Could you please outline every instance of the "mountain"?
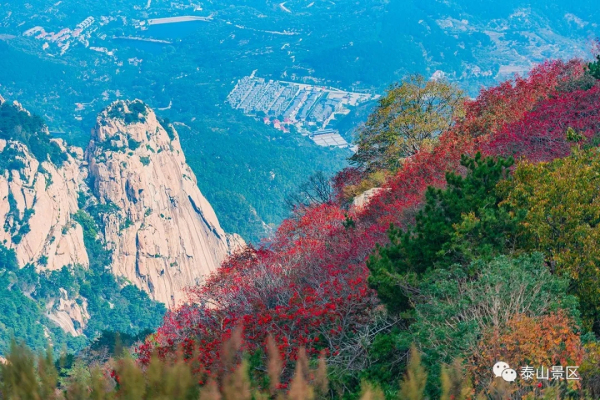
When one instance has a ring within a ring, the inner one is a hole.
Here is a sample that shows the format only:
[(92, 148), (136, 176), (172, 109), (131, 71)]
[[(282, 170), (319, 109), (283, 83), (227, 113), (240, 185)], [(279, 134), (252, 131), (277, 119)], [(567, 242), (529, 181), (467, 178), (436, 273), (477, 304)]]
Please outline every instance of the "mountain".
[(182, 290), (187, 286), (201, 282), (204, 276), (218, 268), (225, 256), (244, 243), (240, 236), (226, 234), (220, 226), (216, 214), (198, 188), (196, 177), (186, 162), (177, 133), (172, 125), (162, 126), (154, 113), (139, 101), (131, 103), (118, 102), (111, 105), (99, 115), (86, 155), (92, 190), (92, 198), (103, 204), (111, 204), (112, 210), (104, 216), (104, 238), (113, 251), (112, 266), (114, 274), (125, 277), (147, 292), (156, 300), (172, 305), (183, 300)]
[[(24, 110), (19, 103), (0, 102), (0, 219), (3, 223), (0, 229), (0, 279), (11, 296), (18, 292), (35, 302), (24, 307), (43, 324), (44, 334), (55, 339), (49, 331), (57, 325), (73, 337), (98, 335), (99, 331), (120, 329), (110, 322), (110, 314), (119, 311), (124, 332), (136, 333), (156, 325), (162, 316), (161, 303), (171, 307), (183, 301), (185, 287), (199, 283), (230, 254), (245, 243), (240, 236), (224, 233), (213, 209), (198, 188), (196, 177), (187, 164), (174, 126), (158, 121), (154, 112), (140, 101), (113, 103), (99, 114), (87, 150), (67, 145), (60, 139), (51, 139), (42, 120)], [(0, 335), (0, 351), (4, 348), (9, 334), (22, 335), (10, 326), (16, 316), (6, 319)], [(137, 316), (140, 307), (148, 307), (151, 315)], [(12, 307), (11, 300), (5, 297), (2, 307)], [(89, 286), (97, 279), (100, 287)], [(37, 345), (30, 337), (28, 344)]]

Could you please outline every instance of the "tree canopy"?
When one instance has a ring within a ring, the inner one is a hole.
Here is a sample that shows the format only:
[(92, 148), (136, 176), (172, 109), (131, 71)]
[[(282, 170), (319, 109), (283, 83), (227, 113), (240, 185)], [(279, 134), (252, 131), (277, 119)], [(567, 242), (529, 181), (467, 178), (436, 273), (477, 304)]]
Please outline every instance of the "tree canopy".
[(463, 105), (465, 99), (462, 92), (452, 84), (441, 80), (426, 80), (423, 76), (413, 75), (402, 82), (391, 87), (384, 97), (380, 99), (377, 107), (360, 131), (357, 142), (358, 150), (349, 160), (371, 172), (380, 169), (395, 169), (400, 165), (403, 158), (411, 156), (453, 125), (454, 121), (462, 116), (464, 112)]
[(545, 254), (554, 273), (571, 278), (573, 292), (579, 296), (587, 325), (595, 324), (597, 330), (600, 316), (600, 250), (600, 240), (600, 152), (596, 148), (588, 150), (577, 150), (569, 157), (558, 159), (548, 163), (534, 163), (523, 162), (518, 165), (512, 182), (503, 184), (508, 193), (503, 205), (509, 207), (512, 213), (519, 209), (528, 211), (520, 226), (524, 234), (520, 244), (524, 250), (540, 251)]
[[(36, 115), (32, 115), (22, 109), (17, 105), (5, 102), (0, 105), (0, 139), (19, 141), (27, 146), (36, 159), (41, 162), (48, 160), (59, 166), (67, 159), (66, 154), (57, 143), (51, 141), (45, 124), (42, 118)], [(0, 166), (5, 158), (11, 156), (3, 153), (0, 157)]]
[[(393, 311), (402, 311), (410, 307), (402, 286), (413, 285), (416, 279), (431, 269), (451, 265), (458, 262), (467, 263), (476, 258), (485, 255), (496, 254), (503, 249), (510, 238), (506, 234), (513, 229), (507, 228), (514, 222), (497, 207), (502, 199), (496, 191), (497, 183), (508, 176), (508, 169), (513, 163), (512, 159), (503, 159), (483, 158), (479, 153), (473, 158), (463, 156), (460, 164), (468, 170), (466, 176), (450, 172), (446, 173), (447, 187), (443, 189), (429, 187), (425, 195), (425, 204), (417, 215), (414, 227), (404, 230), (393, 226), (388, 231), (389, 243), (378, 247), (367, 263), (371, 272), (369, 283), (376, 289), (381, 300)], [(464, 245), (467, 240), (475, 243)], [(498, 229), (499, 224), (503, 225), (502, 229)], [(496, 229), (488, 229), (494, 225)]]

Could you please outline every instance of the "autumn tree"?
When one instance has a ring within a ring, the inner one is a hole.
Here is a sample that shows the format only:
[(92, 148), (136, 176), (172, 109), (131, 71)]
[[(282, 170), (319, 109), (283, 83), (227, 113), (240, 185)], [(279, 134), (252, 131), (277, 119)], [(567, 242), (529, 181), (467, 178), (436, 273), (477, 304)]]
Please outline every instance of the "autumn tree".
[(527, 215), (520, 225), (527, 236), (520, 245), (525, 249), (541, 251), (547, 256), (551, 270), (555, 273), (570, 278), (574, 291), (580, 299), (583, 313), (587, 326), (599, 330), (598, 320), (600, 316), (600, 287), (597, 283), (600, 279), (600, 228), (600, 154), (597, 148), (583, 151), (576, 150), (572, 156), (546, 163), (533, 164), (526, 162), (519, 164), (514, 174), (514, 181), (505, 185), (509, 191), (505, 205), (515, 209), (527, 209)]
[[(490, 372), (492, 366), (499, 360), (506, 362), (520, 374), (521, 368), (528, 366), (534, 369), (534, 375), (532, 380), (518, 379), (512, 386), (519, 398), (533, 398), (524, 396), (531, 394), (535, 394), (534, 389), (543, 388), (558, 382), (536, 379), (537, 369), (543, 367), (548, 371), (553, 366), (562, 366), (564, 371), (565, 366), (578, 366), (582, 364), (583, 352), (581, 338), (577, 331), (577, 326), (574, 320), (563, 311), (557, 310), (543, 315), (535, 316), (523, 314), (513, 314), (503, 325), (486, 330), (477, 345), (477, 350), (473, 354), (470, 360), (470, 370), (477, 387), (486, 389), (494, 378)], [(580, 381), (563, 381), (560, 389), (563, 395), (565, 390), (579, 388)], [(567, 398), (567, 396), (555, 396), (551, 398)]]
[(567, 132), (570, 128), (575, 131), (586, 145), (599, 143), (600, 121), (600, 110), (598, 106), (600, 99), (600, 86), (597, 85), (588, 90), (577, 90), (567, 93), (561, 93), (552, 98), (540, 103), (536, 108), (517, 121), (506, 125), (484, 146), (484, 153), (491, 154), (526, 158), (530, 162), (550, 161), (556, 158), (562, 158), (570, 155), (572, 144), (567, 137)]
[(365, 124), (359, 132), (357, 153), (351, 157), (351, 161), (371, 172), (381, 169), (395, 169), (400, 165), (401, 159), (413, 155), (423, 146), (431, 142), (443, 132), (449, 129), (457, 118), (462, 116), (464, 99), (463, 94), (459, 89), (445, 81), (435, 80), (426, 80), (423, 76), (414, 75), (389, 89), (386, 95), (380, 100), (377, 108), (370, 116)]
[(466, 102), (465, 109), (465, 118), (454, 127), (453, 131), (471, 138), (493, 136), (508, 124), (516, 123), (549, 99), (555, 98), (559, 92), (579, 89), (582, 85), (576, 81), (585, 80), (585, 64), (580, 60), (574, 59), (566, 62), (557, 60), (548, 61), (538, 65), (528, 72), (527, 77), (517, 76), (513, 79), (505, 81), (493, 87), (482, 89), (477, 98)]

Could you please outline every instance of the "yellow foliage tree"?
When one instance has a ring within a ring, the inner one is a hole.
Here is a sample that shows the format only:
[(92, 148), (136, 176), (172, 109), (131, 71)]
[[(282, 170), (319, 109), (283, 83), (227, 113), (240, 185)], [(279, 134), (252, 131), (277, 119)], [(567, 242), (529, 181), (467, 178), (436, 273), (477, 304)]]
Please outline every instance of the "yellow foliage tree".
[[(556, 312), (538, 317), (530, 317), (522, 314), (516, 315), (507, 322), (505, 326), (491, 329), (484, 334), (478, 346), (469, 363), (471, 373), (478, 387), (499, 389), (503, 382), (501, 378), (493, 378), (492, 367), (497, 361), (504, 361), (520, 375), (522, 367), (532, 367), (537, 372), (538, 368), (544, 367), (547, 373), (552, 366), (577, 366), (581, 365), (583, 354), (580, 337), (575, 331), (574, 322), (562, 312)], [(518, 379), (510, 385), (514, 389), (518, 389), (521, 395), (525, 395), (534, 391), (541, 382), (544, 387), (549, 385), (550, 380), (536, 380), (534, 374), (534, 379), (530, 380)], [(569, 381), (570, 385), (575, 387), (579, 385), (579, 381)]]
[(569, 277), (572, 281), (575, 294), (579, 297), (586, 327), (591, 328), (600, 316), (600, 233), (600, 154), (598, 149), (584, 150), (575, 149), (573, 154), (569, 157), (546, 163), (535, 164), (524, 162), (518, 165), (512, 182), (503, 182), (508, 193), (504, 204), (513, 210), (522, 209), (527, 211), (525, 219), (520, 223), (525, 235), (523, 250), (541, 251), (545, 254), (552, 272)]
[(371, 172), (383, 169), (394, 169), (401, 165), (403, 158), (413, 155), (423, 146), (431, 142), (441, 133), (450, 128), (456, 119), (464, 115), (464, 97), (462, 92), (455, 86), (441, 80), (428, 80), (419, 75), (413, 75), (399, 84), (393, 86), (379, 102), (378, 106), (359, 133), (358, 143), (358, 151), (350, 160)]

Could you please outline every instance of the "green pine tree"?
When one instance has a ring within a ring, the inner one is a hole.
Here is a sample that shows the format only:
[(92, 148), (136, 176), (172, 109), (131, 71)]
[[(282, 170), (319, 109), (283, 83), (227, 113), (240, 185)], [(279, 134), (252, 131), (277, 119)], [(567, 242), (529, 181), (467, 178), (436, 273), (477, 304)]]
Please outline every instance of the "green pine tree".
[(591, 61), (588, 65), (589, 74), (595, 78), (596, 79), (600, 79), (600, 55), (596, 55), (596, 61), (592, 62)]
[(509, 169), (513, 164), (512, 158), (505, 159), (483, 158), (479, 152), (473, 159), (463, 155), (461, 163), (468, 171), (465, 177), (451, 172), (446, 173), (447, 187), (443, 189), (429, 187), (426, 193), (426, 200), (423, 209), (417, 214), (415, 226), (405, 231), (393, 226), (388, 231), (390, 243), (385, 246), (378, 246), (367, 264), (372, 273), (369, 279), (371, 286), (377, 290), (379, 296), (391, 312), (400, 312), (409, 308), (408, 300), (405, 294), (406, 288), (414, 286), (422, 275), (432, 268), (445, 267), (456, 263), (467, 264), (475, 258), (490, 257), (504, 249), (517, 228), (515, 216), (498, 206), (504, 197), (497, 189), (498, 182), (508, 177)]

